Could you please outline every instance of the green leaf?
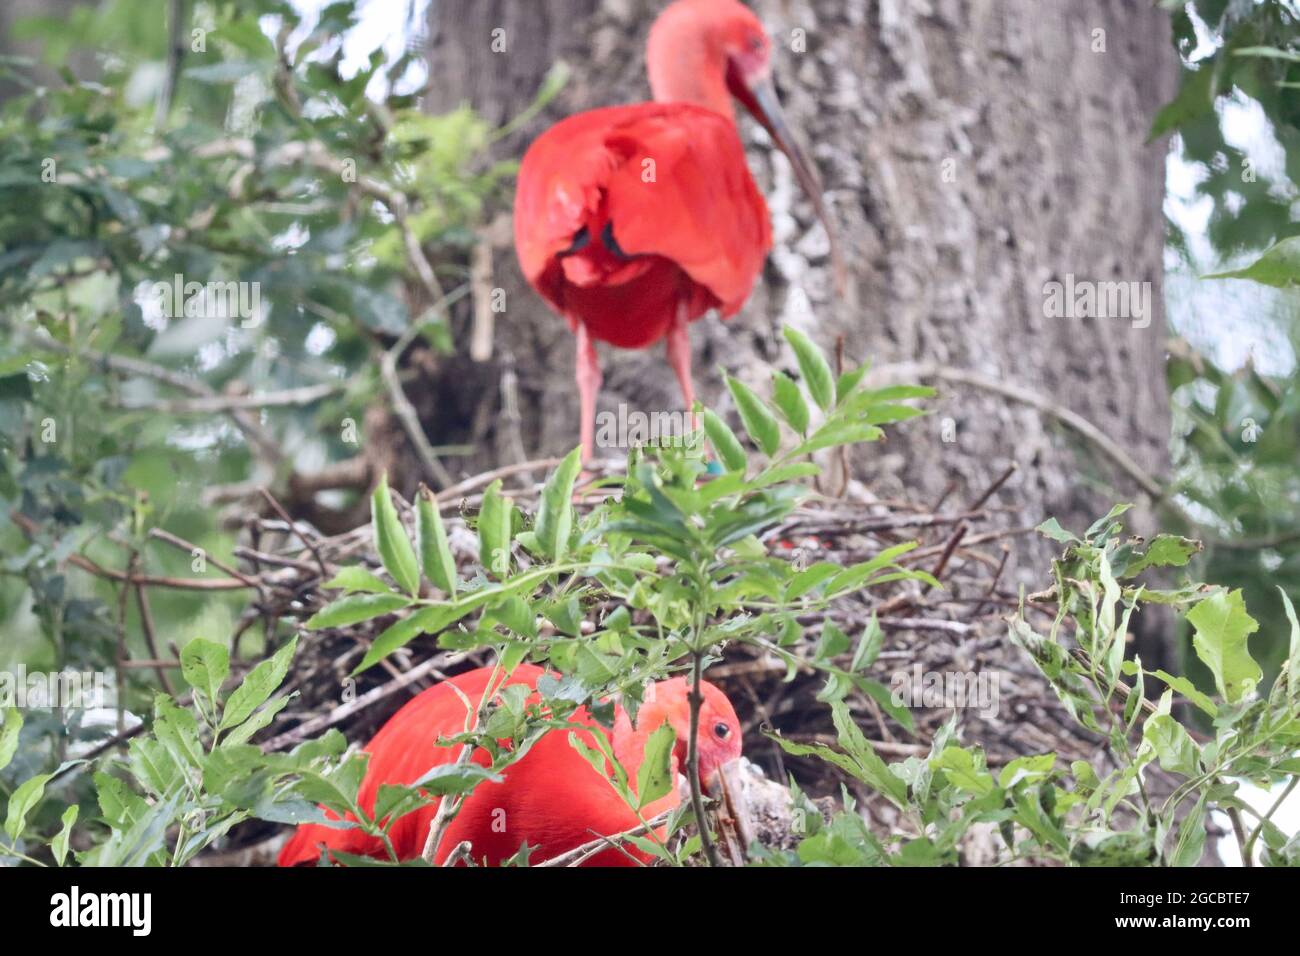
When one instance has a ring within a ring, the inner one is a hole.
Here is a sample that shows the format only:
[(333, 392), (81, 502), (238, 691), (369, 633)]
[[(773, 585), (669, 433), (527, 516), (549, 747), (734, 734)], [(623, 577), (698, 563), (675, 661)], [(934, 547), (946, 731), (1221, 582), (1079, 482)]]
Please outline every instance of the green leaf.
[(710, 409), (704, 409), (701, 416), (704, 429), (710, 443), (728, 471), (743, 472), (747, 465), (747, 457), (743, 448), (734, 433), (720, 417)]
[(867, 362), (855, 368), (844, 373), (837, 379), (835, 387), (836, 399), (836, 406), (841, 405), (852, 395), (859, 385), (862, 379), (869, 370), (870, 366)]
[(454, 763), (440, 765), (429, 770), (410, 786), (427, 791), (430, 795), (439, 796), (467, 792), (479, 783), (484, 781), (500, 783), (504, 778), (500, 775), (473, 762), (462, 765)]
[(203, 748), (199, 740), (198, 724), (193, 712), (188, 708), (181, 707), (168, 695), (160, 693), (154, 698), (154, 710), (153, 731), (156, 738), (180, 765), (200, 766), (203, 758)]
[(229, 674), (229, 653), (225, 646), (203, 638), (192, 639), (181, 651), (180, 658), (182, 677), (195, 690), (203, 694), (211, 701), (218, 701), (221, 686)]
[(115, 829), (124, 830), (141, 817), (148, 808), (147, 802), (132, 790), (121, 780), (108, 774), (98, 771), (92, 777), (96, 787), (98, 804), (105, 820)]
[(222, 747), (235, 746), (246, 743), (252, 736), (270, 724), (271, 720), (285, 707), (296, 694), (290, 694), (275, 699), (254, 713), (250, 718), (231, 730), (227, 737), (222, 742)]
[(0, 727), (0, 770), (4, 769), (11, 761), (16, 751), (23, 722), (22, 714), (15, 706), (5, 709), (3, 723)]
[(1053, 752), (1039, 755), (1016, 757), (1003, 768), (998, 781), (999, 786), (1008, 790), (1023, 782), (1038, 783), (1047, 778), (1053, 771), (1057, 757)]
[(1121, 529), (1121, 525), (1117, 524), (1115, 520), (1133, 507), (1132, 503), (1119, 503), (1112, 507), (1108, 514), (1096, 520), (1084, 533), (1084, 538), (1093, 544), (1100, 546), (1104, 540)]
[(30, 778), (18, 786), (9, 798), (7, 818), (5, 824), (5, 830), (12, 842), (17, 839), (25, 827), (28, 814), (42, 799), (46, 783), (52, 778), (54, 774), (41, 774)]
[(574, 511), (572, 503), (573, 488), (581, 468), (581, 448), (574, 448), (547, 480), (542, 492), (535, 533), (543, 554), (558, 563), (565, 559), (574, 521)]
[(347, 592), (380, 593), (388, 593), (391, 589), (384, 581), (365, 568), (358, 566), (342, 567), (331, 580), (322, 585), (322, 590), (338, 589)]
[(646, 743), (642, 762), (637, 773), (638, 810), (643, 808), (669, 793), (676, 782), (672, 766), (672, 756), (676, 741), (676, 735), (671, 725), (666, 720), (651, 735)]
[(360, 663), (352, 672), (353, 676), (366, 669), (422, 634), (438, 632), (470, 612), (472, 608), (467, 601), (453, 604), (424, 607), (395, 622), (377, 636)]
[(873, 442), (881, 439), (885, 433), (877, 426), (863, 422), (854, 422), (846, 423), (836, 420), (831, 420), (819, 427), (812, 436), (792, 450), (787, 457), (796, 457), (808, 455), (823, 449), (865, 442)]
[[(1288, 698), (1292, 700), (1300, 689), (1300, 623), (1297, 619), (1296, 611), (1287, 593), (1279, 585), (1279, 591), (1283, 601), (1286, 615), (1290, 625), (1289, 653), (1286, 665)], [(4, 767), (3, 748), (0, 745), (0, 768)]]
[(867, 423), (877, 425), (895, 423), (930, 414), (927, 410), (912, 406), (893, 403), (886, 403), (872, 405), (865, 409), (861, 419)]
[(1283, 288), (1300, 286), (1300, 236), (1293, 236), (1280, 241), (1268, 249), (1253, 263), (1240, 269), (1207, 275), (1206, 279), (1234, 278), (1251, 280), (1266, 285)]
[(513, 507), (510, 501), (501, 495), (502, 482), (498, 478), (485, 489), (477, 526), (480, 543), (480, 559), (483, 565), (491, 574), (499, 579), (504, 579), (509, 576), (511, 560), (512, 518)]
[(79, 808), (77, 804), (72, 804), (66, 808), (61, 818), (62, 826), (59, 832), (50, 843), (51, 851), (58, 865), (63, 866), (67, 854), (69, 841), (71, 834), (71, 829), (77, 819)]
[[(624, 801), (630, 805), (635, 805), (636, 800), (629, 787), (625, 770), (617, 759), (605, 735), (601, 733), (572, 730), (568, 734), (568, 742), (591, 766), (598, 774), (609, 779), (616, 791)], [(590, 739), (590, 746), (584, 738)]]
[(1160, 109), (1153, 121), (1146, 142), (1151, 142), (1196, 118), (1207, 114), (1212, 110), (1215, 97), (1215, 84), (1219, 71), (1208, 65), (1203, 65), (1193, 72), (1186, 72), (1175, 99)]
[(827, 620), (823, 623), (821, 636), (815, 649), (813, 660), (818, 661), (825, 661), (846, 652), (851, 645), (851, 641), (843, 631), (831, 621)]
[(842, 569), (840, 565), (827, 562), (817, 562), (794, 575), (787, 584), (785, 599), (792, 602), (815, 588), (828, 579), (840, 573)]
[(297, 641), (296, 635), (269, 659), (263, 661), (250, 671), (239, 686), (231, 695), (225, 706), (218, 729), (224, 730), (243, 723), (254, 711), (265, 702), (284, 680), (296, 651)]
[(1176, 867), (1190, 867), (1198, 865), (1203, 852), (1207, 835), (1205, 819), (1208, 794), (1202, 793), (1198, 801), (1179, 826), (1178, 838), (1171, 859), (1172, 865)]
[(962, 791), (981, 797), (993, 792), (997, 786), (991, 774), (978, 763), (972, 751), (956, 746), (948, 746), (937, 758), (930, 761), (932, 770), (942, 771), (953, 786)]
[(294, 784), (293, 792), (310, 802), (322, 804), (341, 816), (349, 812), (360, 815), (357, 796), (368, 762), (366, 754), (354, 756), (328, 772), (324, 773), (308, 768), (302, 770), (300, 779)]
[(377, 637), (361, 662), (351, 673), (355, 676), (420, 634), (440, 631), (475, 610), (493, 601), (514, 594), (529, 592), (542, 583), (554, 573), (550, 567), (542, 567), (515, 576), (505, 583), (484, 587), (467, 595), (463, 595), (455, 602), (424, 607), (393, 625)]
[(386, 570), (402, 590), (413, 596), (418, 595), (420, 575), (415, 553), (399, 518), (391, 496), (385, 473), (372, 495), (372, 524), (376, 547)]
[(1260, 46), (1238, 48), (1232, 52), (1234, 56), (1243, 56), (1282, 60), (1294, 63), (1300, 63), (1300, 52), (1281, 49), (1276, 47)]
[(875, 700), (878, 706), (910, 734), (915, 734), (915, 720), (911, 711), (908, 707), (896, 702), (893, 690), (882, 683), (871, 678), (856, 676), (852, 679), (853, 684), (870, 697)]
[(1213, 699), (1203, 693), (1186, 677), (1172, 675), (1160, 668), (1150, 673), (1158, 679), (1164, 682), (1175, 691), (1188, 699), (1196, 706), (1212, 717), (1216, 717), (1218, 713), (1218, 708)]
[(726, 382), (747, 432), (769, 458), (776, 453), (780, 443), (780, 427), (776, 418), (769, 409), (754, 392), (741, 382), (733, 377), (727, 375)]
[(1214, 676), (1220, 694), (1230, 703), (1236, 703), (1251, 693), (1263, 676), (1260, 668), (1248, 652), (1248, 637), (1258, 629), (1258, 623), (1246, 612), (1242, 591), (1238, 589), (1230, 592), (1219, 592), (1199, 602), (1187, 615), (1187, 620), (1195, 629), (1193, 644), (1195, 651)]
[(1045, 536), (1061, 543), (1079, 543), (1079, 539), (1072, 533), (1062, 528), (1056, 518), (1051, 517), (1034, 529)]
[(1170, 713), (1172, 691), (1166, 690), (1159, 704), (1158, 712), (1147, 719), (1143, 729), (1143, 741), (1155, 754), (1162, 768), (1192, 778), (1199, 772), (1200, 750), (1187, 731)]
[(417, 497), (416, 518), (416, 532), (423, 572), (434, 585), (453, 599), (456, 595), (457, 585), (456, 567), (438, 507), (433, 495), (427, 488), (422, 487)]
[(1199, 771), (1199, 749), (1185, 727), (1168, 714), (1153, 714), (1143, 726), (1143, 740), (1148, 741), (1161, 766), (1175, 774), (1181, 774), (1185, 777), (1194, 777)]
[(535, 612), (529, 604), (517, 595), (511, 595), (490, 608), (485, 615), (484, 622), (499, 621), (515, 634), (527, 638), (535, 638), (537, 631), (537, 624)]
[(837, 731), (839, 743), (858, 766), (857, 777), (901, 807), (907, 805), (907, 784), (890, 770), (889, 766), (876, 753), (851, 717), (847, 704), (843, 700), (832, 703), (832, 719)]
[(874, 610), (872, 616), (860, 638), (849, 669), (855, 673), (863, 671), (874, 663), (883, 647), (883, 631), (880, 626)]
[(1193, 555), (1202, 550), (1202, 544), (1198, 541), (1174, 535), (1160, 534), (1154, 538), (1144, 554), (1124, 570), (1123, 577), (1130, 578), (1150, 567), (1184, 567)]
[(144, 866), (164, 846), (168, 827), (173, 823), (184, 795), (179, 789), (169, 797), (159, 801), (152, 806), (146, 805), (139, 817), (133, 821), (129, 829), (121, 833), (115, 833), (108, 844), (103, 847), (103, 854), (96, 862), (103, 866)]
[(829, 410), (835, 399), (835, 381), (829, 365), (819, 348), (803, 333), (787, 325), (783, 330), (784, 335), (795, 353), (802, 377), (813, 399), (823, 411)]
[(798, 434), (802, 435), (806, 433), (810, 422), (810, 412), (798, 385), (784, 373), (777, 371), (773, 373), (774, 403), (785, 419)]
[(180, 766), (164, 744), (157, 739), (146, 737), (138, 737), (128, 744), (128, 758), (131, 771), (139, 783), (155, 797), (160, 797), (171, 791), (182, 779)]
[(827, 594), (856, 590), (861, 584), (878, 571), (892, 566), (897, 558), (919, 546), (915, 540), (887, 548), (868, 561), (853, 565), (840, 571), (829, 583), (826, 590)]
[[(907, 385), (892, 385), (872, 390), (869, 394), (869, 404), (896, 402), (903, 399), (926, 398), (933, 398), (938, 394), (935, 388), (929, 386)], [(856, 399), (853, 406), (859, 404)]]
[(306, 628), (314, 630), (328, 628), (346, 627), (384, 614), (393, 612), (409, 606), (412, 601), (406, 596), (389, 592), (382, 594), (367, 594), (351, 595), (332, 602), (312, 616), (306, 623)]

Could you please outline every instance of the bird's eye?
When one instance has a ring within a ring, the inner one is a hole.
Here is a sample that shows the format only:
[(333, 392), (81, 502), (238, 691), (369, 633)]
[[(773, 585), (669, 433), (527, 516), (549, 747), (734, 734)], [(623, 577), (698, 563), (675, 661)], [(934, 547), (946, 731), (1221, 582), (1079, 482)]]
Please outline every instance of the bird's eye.
[(763, 50), (765, 45), (763, 37), (757, 34), (751, 36), (749, 40), (749, 47), (754, 52), (759, 52)]
[(714, 731), (717, 737), (724, 740), (730, 733), (730, 728), (728, 724), (720, 722), (715, 725)]

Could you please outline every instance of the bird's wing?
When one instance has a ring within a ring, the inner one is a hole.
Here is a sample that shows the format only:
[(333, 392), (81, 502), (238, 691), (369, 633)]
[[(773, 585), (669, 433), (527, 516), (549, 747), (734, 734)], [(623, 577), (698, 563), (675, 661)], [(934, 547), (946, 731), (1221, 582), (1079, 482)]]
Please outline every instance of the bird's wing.
[(743, 303), (772, 243), (767, 209), (748, 170), (743, 149), (732, 121), (707, 109), (684, 104), (644, 103), (591, 111), (568, 118), (542, 134), (529, 149), (520, 168), (515, 207), (516, 246), (525, 276), (546, 295), (542, 278), (557, 256), (573, 246), (575, 234), (603, 209), (618, 245), (627, 256), (659, 255), (673, 262), (718, 300), (725, 315), (734, 313)]
[[(560, 855), (598, 838), (636, 829), (641, 821), (618, 794), (607, 775), (598, 772), (574, 746), (572, 737), (594, 752), (596, 734), (609, 737), (583, 707), (570, 718), (570, 728), (548, 731), (519, 761), (508, 768), (503, 783), (482, 782), (463, 805), (444, 837), (435, 862), (440, 864), (463, 839), (471, 842), (473, 859), (496, 864), (514, 855), (525, 841), (532, 850), (530, 861), (534, 864)], [(649, 862), (649, 857), (634, 847), (604, 850), (586, 863), (590, 866), (620, 866)], [(646, 820), (678, 804), (675, 790), (642, 810)]]
[(535, 285), (555, 257), (573, 245), (575, 235), (600, 206), (603, 186), (618, 159), (604, 146), (604, 135), (626, 118), (630, 107), (612, 107), (576, 114), (551, 127), (534, 141), (522, 160), (517, 180), (514, 214), (516, 249), (524, 276)]
[(656, 254), (675, 262), (695, 282), (711, 290), (725, 316), (734, 313), (743, 304), (772, 244), (767, 208), (751, 176), (737, 132), (731, 121), (709, 110), (682, 104), (663, 104), (663, 112), (652, 112), (612, 132), (607, 139), (610, 149), (624, 159), (613, 170), (607, 184), (608, 214), (621, 247), (630, 255)]
[[(372, 813), (381, 784), (411, 784), (435, 767), (453, 762), (461, 754), (462, 746), (439, 746), (437, 740), (464, 732), (467, 712), (462, 693), (475, 708), (486, 690), (493, 668), (478, 668), (427, 689), (401, 707), (364, 749), (370, 756), (365, 776), (358, 793), (359, 806)], [(386, 854), (381, 842), (356, 828), (338, 829), (318, 824), (302, 825), (281, 851), (278, 864), (285, 867), (317, 861), (323, 847), (357, 855), (381, 857)], [(390, 829), (389, 836), (400, 859), (412, 859), (422, 851), (424, 838), (437, 806), (436, 802), (402, 818)], [(520, 684), (532, 687), (544, 672), (539, 666), (520, 665), (503, 684), (498, 676), (497, 685)], [(477, 762), (486, 763), (486, 754), (475, 754)]]

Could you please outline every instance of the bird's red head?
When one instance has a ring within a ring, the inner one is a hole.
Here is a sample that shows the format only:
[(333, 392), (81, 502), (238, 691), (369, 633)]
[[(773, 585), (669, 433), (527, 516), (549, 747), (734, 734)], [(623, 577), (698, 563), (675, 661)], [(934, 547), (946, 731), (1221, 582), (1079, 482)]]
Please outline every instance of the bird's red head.
[(730, 98), (734, 96), (753, 112), (746, 90), (771, 81), (771, 42), (762, 24), (753, 12), (737, 0), (678, 0), (665, 9), (652, 26), (647, 47), (647, 68), (655, 101), (696, 103), (734, 119)]
[(776, 146), (789, 158), (794, 174), (828, 233), (838, 286), (843, 284), (836, 234), (822, 198), (823, 189), (816, 169), (787, 122), (772, 80), (772, 44), (759, 18), (738, 0), (677, 0), (662, 12), (650, 30), (647, 48), (647, 68), (654, 99), (661, 102), (685, 102), (703, 106), (734, 120), (733, 97), (766, 129)]
[[(674, 754), (678, 771), (686, 774), (690, 727), (689, 682), (683, 676), (649, 685), (634, 729), (624, 711), (620, 708), (615, 726), (614, 747), (620, 762), (629, 768), (639, 766), (643, 757), (644, 747), (651, 734), (666, 721), (672, 727), (677, 738)], [(722, 765), (738, 758), (742, 751), (741, 727), (734, 709), (725, 694), (712, 683), (702, 682), (703, 703), (699, 714), (698, 745), (701, 782), (707, 784)]]

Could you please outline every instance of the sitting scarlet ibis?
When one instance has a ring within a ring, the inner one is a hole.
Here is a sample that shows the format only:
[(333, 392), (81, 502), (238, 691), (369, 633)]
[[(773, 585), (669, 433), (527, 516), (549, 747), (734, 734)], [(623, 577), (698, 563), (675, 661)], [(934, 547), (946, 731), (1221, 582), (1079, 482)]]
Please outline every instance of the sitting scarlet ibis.
[[(434, 863), (441, 865), (457, 845), (468, 841), (470, 859), (494, 865), (514, 855), (525, 841), (532, 849), (530, 863), (545, 861), (600, 837), (614, 835), (637, 827), (640, 820), (603, 776), (569, 743), (573, 731), (591, 748), (593, 734), (604, 735), (633, 782), (650, 735), (667, 720), (678, 738), (672, 756), (673, 772), (685, 772), (689, 727), (688, 682), (680, 677), (650, 685), (634, 726), (622, 706), (617, 707), (612, 735), (595, 722), (584, 706), (570, 717), (573, 730), (556, 728), (545, 733), (522, 758), (505, 769), (501, 782), (482, 781), (464, 802), (435, 850)], [(468, 701), (476, 708), (492, 677), (493, 668), (480, 668), (456, 676), (423, 692), (401, 707), (366, 747), (370, 760), (357, 798), (361, 807), (371, 814), (381, 784), (411, 785), (435, 767), (456, 762), (465, 745), (440, 746), (438, 740), (464, 732)], [(722, 764), (741, 756), (741, 727), (729, 700), (717, 687), (703, 682), (697, 746), (701, 781), (708, 781)], [(382, 842), (357, 828), (339, 829), (313, 823), (301, 826), (280, 852), (279, 866), (316, 863), (324, 850), (387, 859)], [(399, 860), (420, 857), (439, 804), (435, 802), (400, 818), (390, 827), (389, 836)], [(636, 865), (649, 859), (631, 846), (621, 849), (610, 848), (591, 858), (585, 865)], [(503, 681), (498, 671), (492, 693), (512, 683), (534, 688), (544, 670), (525, 663)], [(641, 810), (647, 820), (678, 803), (679, 795), (675, 787), (668, 795)], [(470, 758), (484, 767), (491, 761), (480, 747)]]
[(569, 117), (543, 133), (527, 151), (519, 171), (514, 217), (516, 249), (524, 276), (551, 306), (566, 318), (577, 337), (577, 371), (584, 461), (593, 457), (595, 404), (601, 378), (594, 340), (625, 348), (645, 348), (667, 337), (667, 355), (689, 409), (694, 402), (688, 324), (716, 307), (724, 319), (735, 314), (746, 300), (772, 243), (767, 208), (749, 171), (733, 115), (733, 96), (759, 121), (790, 160), (797, 179), (827, 230), (838, 275), (834, 238), (815, 171), (784, 120), (771, 79), (771, 44), (758, 18), (737, 0), (678, 0), (663, 11), (648, 35), (647, 64), (654, 102), (598, 109)]

